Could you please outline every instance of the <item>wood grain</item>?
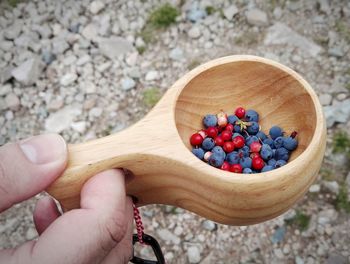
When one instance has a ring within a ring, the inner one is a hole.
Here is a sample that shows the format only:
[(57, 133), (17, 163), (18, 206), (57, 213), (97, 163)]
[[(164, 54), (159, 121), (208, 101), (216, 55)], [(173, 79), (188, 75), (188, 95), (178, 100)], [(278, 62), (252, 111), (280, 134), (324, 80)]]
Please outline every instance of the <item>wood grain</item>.
[[(179, 79), (167, 92), (158, 104), (139, 122), (127, 129), (116, 134), (84, 143), (69, 146), (69, 163), (65, 172), (48, 190), (67, 210), (79, 207), (79, 194), (84, 183), (95, 174), (107, 169), (120, 167), (130, 169), (136, 177), (127, 185), (127, 193), (138, 199), (138, 206), (150, 204), (168, 204), (184, 208), (216, 222), (232, 225), (245, 225), (257, 223), (270, 219), (284, 212), (303, 196), (316, 177), (321, 165), (325, 150), (326, 128), (321, 106), (315, 93), (308, 83), (293, 70), (273, 61), (253, 56), (238, 55), (220, 58), (199, 66)], [(273, 125), (279, 125), (288, 133), (298, 131), (299, 146), (292, 156), (292, 161), (285, 166), (276, 170), (264, 173), (247, 175), (225, 172), (212, 167), (197, 159), (190, 151), (189, 136), (201, 126), (202, 116), (208, 113), (217, 113), (221, 108), (230, 114), (238, 106), (257, 110), (261, 117), (260, 125), (265, 132)]]

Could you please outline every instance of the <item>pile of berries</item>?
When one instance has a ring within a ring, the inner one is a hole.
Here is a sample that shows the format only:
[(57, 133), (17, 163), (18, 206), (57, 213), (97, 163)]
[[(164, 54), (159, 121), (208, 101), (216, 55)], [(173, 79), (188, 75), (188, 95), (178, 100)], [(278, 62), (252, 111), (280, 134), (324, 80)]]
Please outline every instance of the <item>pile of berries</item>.
[(203, 124), (205, 128), (190, 136), (190, 142), (193, 147), (192, 153), (200, 159), (215, 167), (220, 169), (237, 173), (244, 173), (248, 174), (269, 171), (280, 167), (286, 164), (290, 156), (290, 153), (297, 148), (298, 142), (296, 138), (297, 132), (292, 132), (289, 136), (285, 136), (285, 132), (278, 126), (272, 126), (267, 135), (260, 130), (259, 121), (259, 114), (254, 110), (246, 110), (242, 107), (238, 107), (233, 115), (228, 115), (222, 111), (216, 115), (208, 114), (203, 119)]

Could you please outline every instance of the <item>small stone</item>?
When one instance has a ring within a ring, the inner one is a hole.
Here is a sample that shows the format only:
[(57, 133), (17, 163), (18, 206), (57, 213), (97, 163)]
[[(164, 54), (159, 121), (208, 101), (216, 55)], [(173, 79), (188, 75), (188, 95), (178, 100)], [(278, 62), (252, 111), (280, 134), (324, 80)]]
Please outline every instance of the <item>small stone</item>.
[(347, 259), (343, 256), (339, 254), (335, 253), (331, 253), (327, 259), (326, 260), (326, 264), (346, 264), (348, 263)]
[(62, 98), (59, 98), (55, 99), (48, 104), (48, 109), (50, 110), (54, 110), (54, 111), (58, 110), (62, 108), (64, 104), (64, 102)]
[(11, 51), (11, 49), (12, 49), (14, 45), (12, 41), (0, 40), (0, 49), (7, 52), (7, 51)]
[(295, 259), (295, 264), (304, 264), (304, 260), (299, 256), (296, 256)]
[(281, 226), (283, 227), (278, 227), (275, 231), (271, 239), (272, 243), (275, 243), (273, 244), (279, 243), (283, 241), (285, 236), (286, 230), (285, 226)]
[(198, 247), (194, 246), (192, 246), (187, 249), (187, 255), (189, 263), (199, 263), (201, 259), (201, 255), (199, 250)]
[(91, 57), (89, 55), (85, 54), (85, 55), (81, 57), (76, 61), (76, 65), (78, 66), (82, 66), (87, 63), (91, 61)]
[(110, 61), (108, 61), (104, 63), (97, 66), (97, 68), (96, 68), (98, 72), (103, 73), (107, 70), (112, 66), (112, 62)]
[(12, 85), (10, 84), (6, 84), (0, 87), (0, 96), (3, 96), (8, 94), (11, 93), (12, 89)]
[(283, 248), (283, 252), (286, 256), (287, 255), (290, 253), (290, 245), (289, 244), (285, 244)]
[(70, 46), (69, 45), (64, 39), (59, 39), (54, 41), (53, 42), (53, 53), (58, 54), (56, 55), (62, 54), (67, 50), (68, 50)]
[(323, 181), (322, 184), (325, 188), (326, 189), (331, 192), (337, 195), (339, 192), (339, 184), (335, 181)]
[(99, 42), (99, 49), (102, 55), (103, 55), (110, 59), (115, 60), (113, 59), (118, 59), (118, 57), (129, 52), (135, 51), (135, 49), (132, 44), (127, 40), (123, 38), (119, 37), (112, 37), (114, 38), (105, 39), (101, 39)]
[(269, 23), (268, 18), (266, 13), (261, 10), (257, 9), (251, 9), (246, 12), (246, 16), (248, 23), (254, 26), (267, 26)]
[(13, 120), (14, 116), (14, 115), (12, 111), (6, 111), (5, 116), (6, 120)]
[(338, 101), (342, 101), (346, 99), (347, 98), (347, 94), (345, 93), (339, 93), (336, 97)]
[(60, 83), (61, 85), (66, 86), (67, 86), (73, 83), (77, 80), (78, 76), (74, 73), (68, 73), (66, 74), (61, 78)]
[(147, 73), (145, 77), (146, 82), (147, 81), (151, 81), (156, 80), (160, 78), (158, 71), (155, 71), (154, 70), (147, 72)]
[(131, 78), (138, 79), (141, 77), (141, 73), (139, 69), (135, 67), (133, 68), (131, 68), (128, 72), (128, 74)]
[(281, 7), (278, 6), (274, 9), (273, 14), (276, 19), (280, 19), (282, 17), (283, 13), (283, 11)]
[(284, 255), (281, 249), (279, 248), (275, 249), (274, 250), (274, 255), (279, 259), (283, 259), (284, 257)]
[(197, 8), (197, 6), (196, 5), (192, 5), (191, 9), (187, 12), (187, 19), (194, 23), (206, 17), (207, 15), (206, 11), (202, 9)]
[(173, 60), (178, 61), (182, 61), (184, 58), (184, 54), (182, 49), (177, 47), (177, 48), (172, 49), (169, 54), (169, 57)]
[(51, 52), (47, 50), (44, 50), (42, 53), (42, 59), (44, 63), (48, 65), (52, 63), (56, 58), (56, 55)]
[(315, 185), (311, 185), (309, 189), (309, 192), (312, 193), (316, 193), (320, 192), (320, 188), (321, 189), (319, 184), (313, 184)]
[(96, 107), (92, 108), (89, 112), (89, 116), (92, 117), (100, 117), (102, 115), (103, 111), (103, 109), (98, 107)]
[(93, 1), (90, 5), (90, 12), (95, 15), (96, 14), (97, 14), (105, 8), (105, 4), (103, 2), (99, 1)]
[(174, 256), (175, 255), (171, 252), (167, 252), (164, 256), (165, 260), (168, 261), (168, 262), (173, 260)]
[(2, 84), (8, 81), (12, 78), (12, 73), (13, 67), (6, 67), (1, 70), (0, 71), (0, 84)]
[(327, 210), (322, 210), (318, 215), (317, 223), (323, 226), (324, 226), (333, 222), (337, 219), (338, 215), (338, 213), (333, 209), (325, 209)]
[(121, 80), (121, 85), (123, 90), (127, 91), (135, 87), (136, 86), (136, 82), (132, 79), (128, 77), (126, 77)]
[(89, 81), (86, 81), (88, 82), (83, 83), (80, 85), (81, 89), (87, 93), (87, 94), (91, 94), (96, 93), (97, 89), (96, 90), (96, 86), (93, 82)]
[(350, 172), (348, 172), (345, 182), (347, 185), (349, 191), (350, 189)]
[(176, 245), (179, 245), (181, 241), (179, 237), (173, 234), (167, 229), (161, 229), (157, 230), (157, 232), (158, 236), (164, 241), (169, 241)]
[(212, 231), (217, 229), (217, 227), (216, 223), (213, 223), (215, 222), (208, 220), (206, 220), (202, 222), (202, 227), (207, 230)]
[(138, 52), (135, 52), (131, 53), (128, 57), (127, 55), (126, 62), (129, 66), (133, 66), (137, 63), (138, 55), (139, 55)]
[(183, 228), (179, 226), (177, 226), (174, 231), (174, 234), (177, 236), (181, 236), (183, 232)]
[(39, 58), (35, 57), (27, 60), (21, 64), (21, 65), (14, 69), (13, 69), (11, 73), (14, 78), (21, 83), (25, 85), (30, 85), (36, 82), (40, 75), (43, 69), (43, 67), (42, 63)]
[(86, 122), (84, 121), (78, 121), (80, 122), (75, 122), (71, 124), (71, 128), (76, 131), (80, 133), (84, 133), (86, 129)]
[(330, 105), (332, 101), (332, 96), (329, 94), (321, 94), (319, 97), (319, 99), (320, 103), (324, 106)]
[(46, 131), (55, 133), (59, 133), (63, 131), (64, 130), (69, 128), (72, 122), (75, 117), (81, 114), (81, 110), (77, 108), (71, 107), (70, 106), (62, 109), (54, 113), (50, 114), (50, 115), (45, 121), (45, 127)]
[(96, 41), (98, 38), (98, 28), (96, 24), (90, 23), (83, 29), (81, 34), (87, 39), (92, 41)]
[(22, 28), (24, 27), (23, 23), (18, 21), (19, 22), (16, 22), (11, 26), (6, 29), (3, 33), (4, 34), (3, 36), (7, 39), (13, 40), (17, 38), (21, 32)]
[(344, 54), (343, 50), (339, 47), (332, 47), (328, 49), (328, 53), (329, 55), (334, 57), (341, 58), (345, 55)]
[(318, 0), (320, 7), (320, 11), (321, 11), (326, 14), (330, 14), (331, 10), (329, 3), (329, 1), (327, 0)]
[(12, 110), (16, 110), (18, 109), (20, 105), (20, 101), (16, 94), (12, 93), (8, 94), (7, 93), (7, 97), (6, 95), (5, 100), (7, 107), (8, 108)]
[(196, 39), (200, 37), (201, 35), (201, 33), (199, 27), (195, 26), (193, 26), (188, 32), (188, 36), (191, 38)]
[(227, 8), (225, 8), (223, 9), (223, 13), (226, 19), (228, 20), (232, 20), (234, 16), (238, 13), (238, 8), (234, 5), (232, 5)]
[(296, 211), (293, 209), (288, 210), (283, 216), (283, 219), (287, 221), (289, 221), (295, 218), (296, 214)]

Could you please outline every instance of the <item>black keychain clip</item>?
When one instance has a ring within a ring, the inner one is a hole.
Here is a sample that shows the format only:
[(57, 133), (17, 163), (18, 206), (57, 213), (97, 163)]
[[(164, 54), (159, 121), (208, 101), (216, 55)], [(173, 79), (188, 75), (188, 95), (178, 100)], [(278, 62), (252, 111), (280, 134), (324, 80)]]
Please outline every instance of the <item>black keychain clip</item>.
[[(142, 237), (143, 241), (145, 245), (151, 246), (156, 257), (157, 261), (149, 260), (147, 260), (134, 256), (133, 257), (130, 261), (131, 263), (140, 264), (165, 264), (165, 260), (159, 244), (156, 239), (151, 236), (144, 233), (143, 232)], [(133, 244), (134, 246), (136, 242), (139, 242), (138, 236), (139, 235), (135, 234), (133, 236)]]

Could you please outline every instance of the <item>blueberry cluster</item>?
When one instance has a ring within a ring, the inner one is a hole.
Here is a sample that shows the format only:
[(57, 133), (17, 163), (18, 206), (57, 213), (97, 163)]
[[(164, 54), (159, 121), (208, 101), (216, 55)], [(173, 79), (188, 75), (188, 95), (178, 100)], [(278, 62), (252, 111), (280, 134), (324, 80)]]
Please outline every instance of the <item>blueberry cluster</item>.
[(254, 110), (246, 110), (242, 107), (238, 107), (232, 115), (228, 115), (221, 110), (217, 115), (209, 114), (203, 118), (203, 124), (205, 128), (193, 134), (190, 138), (190, 142), (193, 147), (192, 153), (200, 159), (217, 168), (228, 171), (248, 174), (269, 171), (283, 166), (288, 162), (291, 152), (297, 148), (298, 142), (296, 138), (297, 132), (292, 132), (288, 137), (279, 126), (274, 126), (270, 128), (268, 135), (261, 131), (259, 123), (259, 114)]

